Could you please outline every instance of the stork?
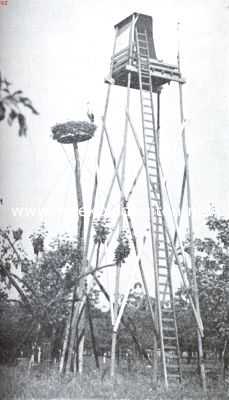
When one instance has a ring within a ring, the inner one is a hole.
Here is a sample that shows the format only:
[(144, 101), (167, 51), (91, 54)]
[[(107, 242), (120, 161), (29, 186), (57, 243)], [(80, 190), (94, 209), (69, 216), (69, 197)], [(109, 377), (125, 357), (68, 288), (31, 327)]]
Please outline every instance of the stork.
[(90, 102), (88, 102), (87, 105), (87, 115), (91, 123), (94, 123), (94, 115), (92, 111), (91, 112)]

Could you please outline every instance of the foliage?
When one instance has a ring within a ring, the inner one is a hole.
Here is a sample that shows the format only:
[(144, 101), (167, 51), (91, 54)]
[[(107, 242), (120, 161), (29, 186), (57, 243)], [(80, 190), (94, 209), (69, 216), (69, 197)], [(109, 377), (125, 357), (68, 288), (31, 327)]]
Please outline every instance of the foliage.
[[(31, 301), (33, 307), (36, 311), (37, 320), (43, 325), (51, 324), (53, 326), (57, 327), (59, 323), (64, 322), (68, 314), (71, 291), (74, 285), (78, 270), (79, 256), (77, 248), (77, 242), (64, 235), (53, 240), (50, 244), (48, 248), (43, 254), (38, 263), (34, 262), (30, 262), (30, 268), (23, 274), (23, 286)], [(40, 239), (40, 234), (38, 236), (33, 234), (32, 241), (35, 239)]]
[(45, 229), (44, 225), (42, 225), (37, 232), (34, 232), (29, 238), (31, 239), (34, 252), (35, 255), (39, 255), (38, 254), (43, 252), (44, 250), (44, 243), (45, 237), (46, 237), (48, 232)]
[[(210, 349), (214, 349), (222, 350), (225, 339), (229, 340), (229, 254), (228, 250), (229, 244), (229, 220), (222, 218), (218, 218), (214, 213), (207, 218), (207, 225), (211, 233), (212, 237), (207, 237), (203, 239), (196, 239), (195, 244), (196, 260), (197, 278), (201, 316), (203, 321), (205, 337), (204, 342), (205, 350)], [(178, 322), (178, 327), (181, 334), (181, 338), (182, 346), (187, 349), (189, 346), (196, 347), (196, 339), (195, 324), (192, 311), (187, 300), (187, 293), (182, 286), (177, 292), (176, 299)]]
[(37, 111), (34, 107), (30, 99), (24, 96), (23, 91), (19, 90), (12, 92), (10, 89), (11, 83), (7, 79), (3, 78), (0, 72), (0, 122), (7, 119), (7, 123), (11, 126), (15, 120), (18, 124), (18, 132), (19, 136), (26, 136), (27, 132), (27, 123), (25, 115), (22, 113), (21, 108), (24, 107), (29, 109), (33, 114), (38, 115)]
[(120, 264), (125, 263), (125, 259), (129, 256), (130, 252), (130, 250), (129, 239), (128, 239), (126, 231), (122, 231), (119, 236), (117, 240), (118, 242), (118, 244), (115, 250), (115, 255), (114, 260), (117, 265)]
[[(128, 323), (132, 331), (138, 339), (140, 346), (144, 349), (151, 348), (151, 350), (153, 346), (152, 333), (152, 320), (147, 298), (143, 291), (139, 292), (134, 289), (132, 289), (129, 295), (127, 304), (125, 312), (125, 319)], [(128, 332), (126, 328), (121, 327), (120, 332), (120, 343), (131, 349), (133, 348), (133, 342), (129, 332)], [(152, 298), (150, 298), (153, 308), (155, 307), (155, 300)]]
[(94, 230), (95, 230), (94, 239), (94, 243), (97, 244), (104, 244), (106, 241), (107, 237), (110, 232), (110, 229), (108, 225), (109, 223), (109, 219), (104, 217), (100, 217), (102, 218), (97, 219), (93, 222)]
[[(18, 302), (21, 312), (28, 315), (31, 322), (35, 320), (37, 329), (39, 327), (36, 340), (41, 340), (44, 338), (52, 338), (61, 345), (64, 324), (70, 310), (70, 305), (72, 298), (72, 290), (78, 277), (78, 273), (79, 255), (76, 241), (71, 239), (66, 235), (57, 238), (52, 241), (42, 254), (37, 260), (29, 259), (25, 256), (22, 248), (21, 241), (22, 233), (20, 229), (14, 230), (7, 229), (1, 232), (0, 239), (2, 243), (1, 250), (0, 276), (7, 290), (13, 285), (16, 289), (21, 297)], [(35, 232), (31, 237), (32, 244), (37, 244), (36, 240), (42, 238), (42, 244), (46, 233), (43, 226), (38, 232)], [(98, 298), (98, 294), (94, 290), (90, 295), (90, 300), (94, 305)], [(10, 332), (17, 331), (17, 322), (12, 319), (10, 326)], [(1, 294), (1, 297), (6, 297), (7, 293), (6, 291)], [(6, 308), (10, 316), (10, 308)]]
[(32, 317), (27, 313), (25, 308), (20, 302), (14, 301), (4, 301), (0, 302), (0, 329), (1, 333), (0, 338), (0, 357), (1, 363), (5, 363), (14, 360), (15, 356), (20, 356), (20, 349), (16, 350), (21, 340), (22, 341), (21, 346), (24, 350), (24, 356), (29, 355), (27, 351), (30, 344), (29, 337), (27, 343), (23, 343), (23, 339), (26, 338), (26, 332), (30, 329), (32, 321)]
[(22, 290), (17, 284), (14, 274), (19, 268), (23, 270), (24, 266), (26, 268), (29, 261), (23, 249), (21, 241), (23, 232), (21, 228), (14, 230), (9, 228), (4, 229), (0, 229), (0, 280), (3, 286), (1, 290), (2, 295), (7, 296), (9, 291), (13, 285), (24, 301), (26, 299), (22, 297), (24, 294)]

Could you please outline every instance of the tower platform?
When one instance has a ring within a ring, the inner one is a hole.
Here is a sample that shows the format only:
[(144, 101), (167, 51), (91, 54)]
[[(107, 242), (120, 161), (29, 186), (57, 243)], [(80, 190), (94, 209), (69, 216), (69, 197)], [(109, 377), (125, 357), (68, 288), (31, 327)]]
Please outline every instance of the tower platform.
[[(112, 60), (112, 77), (114, 80), (115, 85), (123, 86), (127, 87), (128, 77), (128, 72), (132, 71), (131, 88), (135, 89), (139, 89), (139, 78), (137, 62), (137, 56), (130, 59), (128, 52), (128, 48), (121, 52), (121, 54), (116, 54)], [(152, 81), (152, 87), (154, 92), (158, 92), (164, 84), (168, 84), (172, 81), (183, 83), (185, 83), (185, 79), (181, 75), (178, 70), (177, 66), (165, 63), (160, 61), (156, 59), (150, 59), (150, 74)]]
[(128, 77), (128, 73), (131, 72), (131, 88), (135, 89), (139, 89), (139, 77), (138, 64), (136, 40), (136, 31), (145, 33), (147, 36), (149, 47), (149, 58), (150, 74), (152, 81), (152, 88), (153, 92), (157, 92), (161, 90), (161, 86), (172, 81), (182, 83), (186, 83), (179, 71), (178, 66), (166, 63), (163, 61), (157, 59), (153, 35), (153, 22), (152, 17), (142, 14), (134, 13), (114, 26), (117, 33), (117, 43), (115, 52), (111, 59), (111, 77), (113, 80), (115, 85), (123, 86), (127, 87)]

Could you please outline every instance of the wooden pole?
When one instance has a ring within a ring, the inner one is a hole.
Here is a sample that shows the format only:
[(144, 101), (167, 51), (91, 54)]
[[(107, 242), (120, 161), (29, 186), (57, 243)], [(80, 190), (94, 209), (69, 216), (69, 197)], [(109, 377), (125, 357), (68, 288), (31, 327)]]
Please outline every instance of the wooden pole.
[[(200, 309), (198, 289), (196, 270), (195, 252), (194, 245), (194, 234), (193, 230), (192, 209), (191, 188), (190, 181), (189, 160), (189, 156), (187, 150), (186, 138), (185, 131), (185, 123), (183, 105), (183, 94), (182, 85), (183, 84), (179, 83), (179, 91), (180, 113), (180, 118), (183, 129), (182, 130), (182, 140), (184, 159), (186, 171), (187, 190), (188, 212), (189, 230), (190, 248), (191, 262), (193, 275), (193, 279), (194, 299), (197, 312), (200, 317)], [(203, 391), (206, 392), (207, 390), (206, 383), (206, 379), (203, 355), (203, 348), (201, 335), (199, 329), (197, 329), (198, 350), (199, 356), (199, 366), (202, 383)], [(181, 71), (180, 66), (180, 54), (178, 48), (178, 57), (177, 55), (178, 63), (178, 68), (179, 72)]]
[[(83, 210), (83, 198), (81, 181), (80, 162), (79, 156), (78, 147), (77, 143), (74, 143), (73, 148), (74, 148), (75, 164), (75, 174), (76, 194), (78, 209), (78, 220), (77, 243), (77, 247), (79, 255), (79, 262), (78, 269), (77, 273), (78, 275), (84, 272), (83, 269), (84, 242), (84, 213), (79, 212), (79, 210)], [(72, 359), (74, 359), (74, 350), (75, 336), (77, 327), (77, 323), (79, 315), (79, 311), (81, 307), (81, 300), (83, 300), (84, 287), (85, 283), (83, 279), (82, 281), (76, 282), (74, 289), (73, 303), (72, 308), (72, 322), (69, 329), (69, 337), (68, 341), (69, 345), (68, 347), (67, 364), (66, 366), (67, 370), (71, 370), (72, 364)], [(82, 330), (84, 329), (84, 310), (81, 318)], [(75, 305), (75, 303), (76, 292), (77, 296), (80, 300)]]
[(97, 370), (98, 369), (100, 369), (99, 359), (97, 349), (96, 341), (94, 331), (93, 321), (91, 313), (90, 304), (88, 297), (87, 298), (87, 309), (89, 324), (91, 335), (92, 346), (95, 360)]
[[(127, 141), (128, 119), (125, 113), (125, 122), (123, 142), (123, 152), (122, 163), (121, 184), (124, 191), (125, 182), (126, 160), (126, 149)], [(120, 274), (121, 268), (120, 262), (116, 267), (115, 285), (114, 302), (114, 322), (118, 318), (119, 304), (118, 305), (119, 297)], [(116, 355), (117, 330), (113, 329), (112, 336), (111, 359), (111, 375), (112, 379), (115, 375)], [(119, 233), (121, 234), (123, 227), (123, 196), (121, 192), (120, 201), (120, 218)], [(129, 72), (128, 75), (127, 93), (126, 110), (129, 111), (130, 96), (131, 72)]]
[[(121, 320), (122, 325), (127, 329), (127, 330), (131, 336), (133, 341), (136, 345), (140, 354), (142, 354), (145, 359), (150, 362), (148, 358), (148, 357), (147, 353), (143, 347), (140, 343), (137, 337), (133, 331), (130, 327), (130, 324), (126, 322), (122, 315)], [(102, 284), (96, 276), (93, 276), (101, 291), (104, 295), (108, 302), (109, 304), (110, 302), (110, 297), (106, 290)], [(129, 318), (128, 318), (129, 320), (131, 319)]]
[[(126, 113), (125, 114), (125, 123), (123, 141), (123, 154), (122, 165), (121, 180), (121, 184), (124, 191), (125, 179), (126, 163), (127, 143), (128, 121)], [(119, 306), (118, 302), (119, 298), (119, 292), (120, 276), (121, 264), (117, 264), (116, 271), (115, 281), (114, 306), (114, 321), (116, 322), (118, 315), (118, 311)], [(115, 374), (116, 354), (117, 330), (113, 329), (112, 336), (111, 361), (111, 377), (113, 378)], [(135, 18), (133, 14), (131, 26), (129, 32), (129, 58), (131, 59), (132, 55), (133, 39), (133, 33)], [(131, 76), (132, 78), (131, 72), (128, 72), (127, 89), (126, 110), (129, 111), (130, 100), (130, 96)], [(121, 193), (120, 202), (120, 217), (119, 234), (123, 231), (123, 194)]]
[(144, 277), (144, 275), (142, 263), (140, 257), (139, 259), (139, 254), (137, 242), (132, 222), (128, 212), (127, 203), (122, 187), (121, 182), (117, 168), (117, 166), (113, 151), (109, 137), (105, 124), (104, 125), (105, 132), (113, 164), (116, 175), (117, 182), (119, 187), (119, 190), (122, 192), (124, 204), (124, 210), (126, 215), (127, 221), (129, 228), (130, 233), (132, 237), (132, 241), (134, 246), (136, 256), (138, 260), (138, 263), (142, 278), (144, 287), (146, 294), (152, 319), (153, 324), (152, 328), (153, 332), (157, 337), (158, 333), (155, 326), (155, 317), (154, 312), (150, 298), (146, 281)]
[[(176, 250), (174, 240), (172, 242), (172, 236), (169, 230), (168, 225), (166, 221), (166, 217), (163, 211), (162, 209), (163, 217), (166, 225), (166, 229), (172, 248), (172, 252), (176, 259), (181, 276), (185, 287), (188, 291), (189, 293), (189, 287), (185, 279), (185, 277), (183, 271), (181, 262), (179, 260), (178, 254)], [(185, 267), (187, 270), (186, 261), (184, 255), (183, 243), (182, 242), (179, 234), (178, 225), (174, 218), (173, 219), (175, 229), (175, 233), (176, 239), (178, 239), (182, 252), (183, 260)], [(129, 120), (136, 143), (139, 150), (140, 155), (142, 159), (143, 165), (145, 165), (145, 161), (144, 154), (142, 150), (141, 146), (137, 138), (136, 132), (129, 116)], [(202, 331), (202, 327), (201, 320), (198, 319), (198, 315), (197, 315), (194, 303), (193, 303), (191, 295), (189, 294), (189, 298), (197, 324), (200, 330), (201, 333)], [(184, 172), (184, 176), (182, 186), (180, 207), (183, 203), (183, 200), (184, 192), (186, 177), (186, 172)], [(172, 208), (170, 199), (168, 193), (167, 189), (166, 191), (167, 195), (171, 209), (172, 213), (172, 217), (174, 214)], [(153, 191), (154, 190), (155, 190), (154, 186), (150, 183)], [(160, 164), (160, 168), (163, 176), (163, 172)], [(156, 195), (156, 191), (155, 193), (155, 197)]]
[[(101, 159), (103, 145), (104, 133), (104, 124), (102, 127), (100, 140), (97, 158), (97, 165), (93, 190), (92, 197), (90, 215), (88, 225), (86, 240), (85, 247), (85, 258), (84, 262), (87, 263), (87, 257), (89, 246), (90, 239), (93, 220), (93, 213), (96, 199), (98, 184), (98, 175)], [(104, 112), (103, 116), (103, 120), (106, 121), (106, 119), (108, 111), (109, 102), (111, 90), (111, 83), (109, 83), (108, 86)], [(112, 60), (115, 53), (117, 38), (117, 29), (116, 32), (113, 48), (112, 56)], [(111, 62), (110, 71), (110, 75), (112, 75), (113, 64)]]

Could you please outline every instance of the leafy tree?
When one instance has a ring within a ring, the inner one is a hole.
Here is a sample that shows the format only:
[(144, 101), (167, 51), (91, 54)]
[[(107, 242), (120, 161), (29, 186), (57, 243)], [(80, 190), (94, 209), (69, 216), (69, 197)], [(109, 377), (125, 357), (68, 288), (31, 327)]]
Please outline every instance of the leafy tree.
[[(45, 232), (43, 228), (31, 235), (32, 246), (35, 242), (35, 255), (37, 255), (37, 239), (42, 239), (42, 257), (39, 258), (39, 262), (35, 259), (28, 259), (23, 250), (21, 243), (22, 232), (21, 229), (15, 230), (8, 229), (0, 232), (1, 250), (0, 276), (4, 286), (5, 290), (1, 292), (2, 299), (7, 299), (7, 290), (13, 285), (20, 295), (18, 302), (22, 314), (25, 313), (29, 316), (29, 322), (30, 326), (34, 321), (34, 329), (30, 336), (35, 338), (38, 342), (45, 338), (51, 340), (53, 345), (61, 347), (63, 338), (63, 333), (65, 322), (69, 314), (72, 299), (71, 296), (72, 290), (79, 276), (78, 266), (79, 258), (77, 242), (64, 235), (55, 239), (45, 248), (44, 243)], [(98, 300), (98, 294), (94, 290), (89, 297), (89, 301), (93, 304)], [(12, 329), (17, 331), (17, 321), (10, 318)], [(6, 307), (4, 314), (8, 310), (10, 315), (13, 308)], [(29, 326), (26, 325), (29, 332)]]
[(3, 78), (0, 72), (0, 122), (7, 119), (7, 123), (11, 126), (15, 120), (18, 124), (18, 136), (26, 136), (27, 132), (27, 123), (26, 118), (23, 112), (22, 113), (22, 108), (28, 108), (33, 114), (38, 115), (37, 111), (34, 107), (31, 101), (28, 97), (25, 97), (22, 90), (13, 91), (12, 92), (10, 88), (11, 84), (6, 78)]
[[(212, 236), (195, 240), (197, 277), (201, 314), (203, 322), (205, 335), (204, 342), (205, 352), (211, 349), (214, 349), (221, 353), (225, 345), (229, 338), (229, 246), (229, 220), (224, 218), (218, 218), (214, 213), (207, 218), (206, 223)], [(193, 329), (195, 324), (192, 312), (187, 299), (187, 293), (182, 286), (177, 293), (176, 299), (178, 322), (182, 348), (187, 351), (191, 351), (196, 350), (196, 335)], [(186, 251), (189, 252), (189, 245), (187, 242)]]
[(27, 307), (31, 311), (31, 306), (29, 301), (26, 295), (20, 285), (18, 284), (17, 277), (15, 274), (18, 269), (23, 269), (28, 263), (28, 259), (25, 253), (21, 244), (22, 232), (23, 234), (21, 227), (16, 230), (12, 230), (9, 228), (5, 229), (0, 229), (0, 278), (2, 285), (1, 292), (3, 296), (7, 297), (10, 290), (13, 286), (18, 293), (22, 301)]

